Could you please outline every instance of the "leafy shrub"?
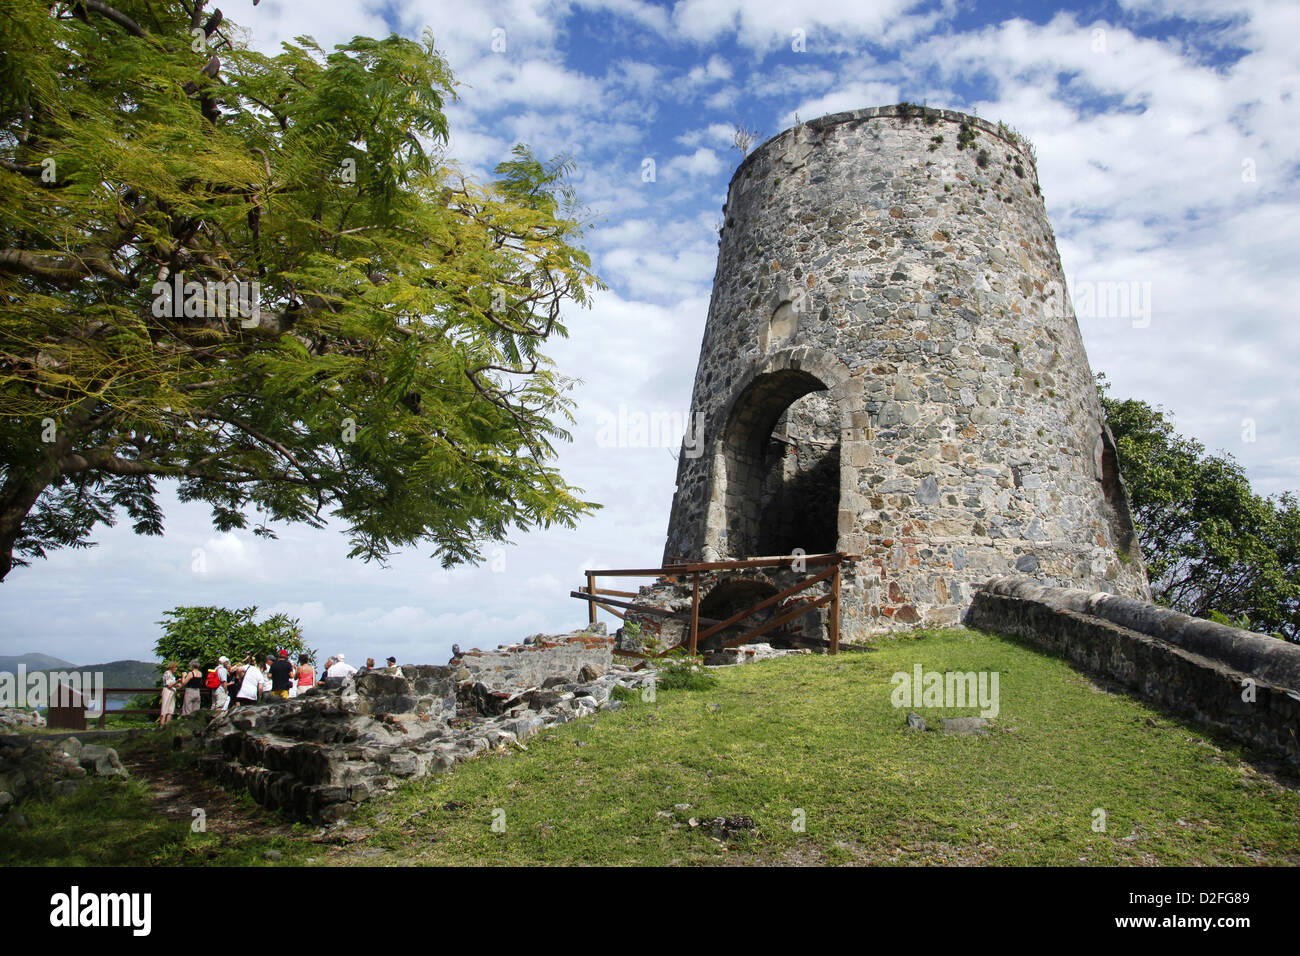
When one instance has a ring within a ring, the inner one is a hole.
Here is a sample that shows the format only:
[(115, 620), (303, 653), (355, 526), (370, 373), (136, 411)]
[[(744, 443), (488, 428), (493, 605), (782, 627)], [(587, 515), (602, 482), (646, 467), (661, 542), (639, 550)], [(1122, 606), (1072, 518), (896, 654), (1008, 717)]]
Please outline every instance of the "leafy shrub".
[(686, 651), (679, 651), (671, 654), (656, 663), (659, 672), (656, 684), (656, 689), (698, 691), (711, 689), (717, 686), (718, 680), (716, 675), (704, 669), (697, 659), (692, 657)]
[(234, 610), (224, 608), (183, 606), (164, 613), (171, 620), (158, 622), (163, 628), (163, 634), (156, 643), (155, 652), (161, 661), (175, 660), (183, 667), (192, 659), (198, 659), (205, 668), (213, 666), (219, 656), (224, 655), (236, 663), (249, 653), (259, 658), (280, 649), (286, 649), (294, 659), (304, 652), (314, 659), (316, 652), (305, 645), (298, 622), (283, 614), (276, 614), (259, 623), (255, 620), (257, 606)]

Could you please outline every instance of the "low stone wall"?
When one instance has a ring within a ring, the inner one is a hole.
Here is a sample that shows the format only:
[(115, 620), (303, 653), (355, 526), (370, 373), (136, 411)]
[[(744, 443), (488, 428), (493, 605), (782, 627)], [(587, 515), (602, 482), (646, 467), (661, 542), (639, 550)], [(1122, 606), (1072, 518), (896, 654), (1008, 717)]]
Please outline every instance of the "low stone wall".
[(503, 646), (494, 651), (469, 650), (452, 659), (450, 666), (464, 668), (470, 678), (494, 688), (537, 686), (551, 676), (576, 681), (585, 667), (596, 673), (603, 673), (612, 663), (613, 638), (606, 636), (604, 623), (598, 623), (587, 629), (559, 638), (537, 635), (526, 639), (523, 643)]
[(1300, 767), (1300, 646), (1110, 594), (1036, 585), (1021, 578), (994, 578), (977, 592), (965, 620), (970, 626), (995, 633), (1018, 637), (1059, 652), (1078, 667), (1123, 684), (1145, 699)]
[(328, 680), (293, 700), (272, 698), (250, 706), (241, 706), (211, 721), (204, 734), (199, 766), (225, 783), (245, 789), (263, 806), (284, 811), (304, 821), (330, 823), (342, 820), (362, 802), (426, 774), (448, 770), (458, 762), (493, 748), (518, 745), (546, 728), (623, 704), (613, 697), (614, 687), (637, 689), (654, 680), (653, 670), (634, 671), (611, 662), (612, 639), (590, 629), (558, 637), (537, 636), (527, 644), (463, 653), (444, 666), (402, 665), (401, 676), (385, 670), (364, 672), (340, 681)]
[(35, 734), (0, 735), (0, 826), (27, 827), (27, 820), (18, 807), (26, 797), (44, 801), (52, 796), (69, 795), (80, 789), (90, 777), (128, 777), (115, 749), (95, 744), (83, 745), (76, 737), (46, 739)]

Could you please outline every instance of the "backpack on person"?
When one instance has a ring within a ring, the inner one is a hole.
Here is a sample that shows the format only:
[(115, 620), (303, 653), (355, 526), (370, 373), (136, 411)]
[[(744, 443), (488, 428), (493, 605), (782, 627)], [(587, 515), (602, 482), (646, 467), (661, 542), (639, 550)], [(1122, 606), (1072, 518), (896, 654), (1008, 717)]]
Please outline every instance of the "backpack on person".
[(216, 669), (212, 669), (207, 672), (205, 683), (206, 688), (214, 690), (222, 686), (220, 677)]

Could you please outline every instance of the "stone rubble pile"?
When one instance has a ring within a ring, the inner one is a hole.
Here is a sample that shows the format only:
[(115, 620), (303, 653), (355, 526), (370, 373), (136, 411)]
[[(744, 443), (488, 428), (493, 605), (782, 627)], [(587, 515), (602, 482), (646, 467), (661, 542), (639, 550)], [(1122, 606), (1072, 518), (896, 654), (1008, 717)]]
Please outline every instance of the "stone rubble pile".
[(27, 727), (40, 729), (46, 727), (46, 720), (36, 711), (26, 711), (14, 708), (0, 708), (0, 733), (12, 733), (23, 727)]
[(81, 743), (75, 736), (59, 740), (45, 740), (37, 736), (0, 736), (0, 824), (25, 827), (26, 821), (16, 806), (27, 797), (45, 798), (74, 793), (91, 777), (124, 777), (128, 776), (115, 750), (106, 746)]
[(226, 784), (245, 788), (262, 805), (314, 823), (332, 823), (346, 818), (361, 802), (426, 774), (450, 770), (456, 763), (490, 750), (518, 746), (546, 728), (623, 705), (613, 694), (618, 686), (637, 692), (654, 680), (654, 672), (612, 663), (612, 639), (599, 626), (559, 637), (535, 636), (526, 644), (462, 653), (445, 666), (402, 666), (400, 676), (382, 671), (363, 672), (341, 682), (329, 681), (299, 697), (238, 708), (212, 721), (205, 730), (200, 766)]

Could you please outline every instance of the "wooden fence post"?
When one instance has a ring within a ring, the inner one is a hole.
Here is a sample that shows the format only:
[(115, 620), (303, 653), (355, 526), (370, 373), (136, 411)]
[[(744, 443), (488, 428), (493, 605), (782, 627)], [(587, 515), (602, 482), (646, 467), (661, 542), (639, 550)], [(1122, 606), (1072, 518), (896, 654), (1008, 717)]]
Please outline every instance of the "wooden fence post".
[(840, 603), (841, 581), (841, 566), (837, 563), (832, 577), (831, 588), (832, 599), (830, 604), (829, 621), (830, 655), (838, 654), (840, 632)]
[(689, 636), (689, 652), (693, 658), (697, 652), (700, 599), (700, 584), (699, 575), (697, 571), (693, 576), (693, 596)]

